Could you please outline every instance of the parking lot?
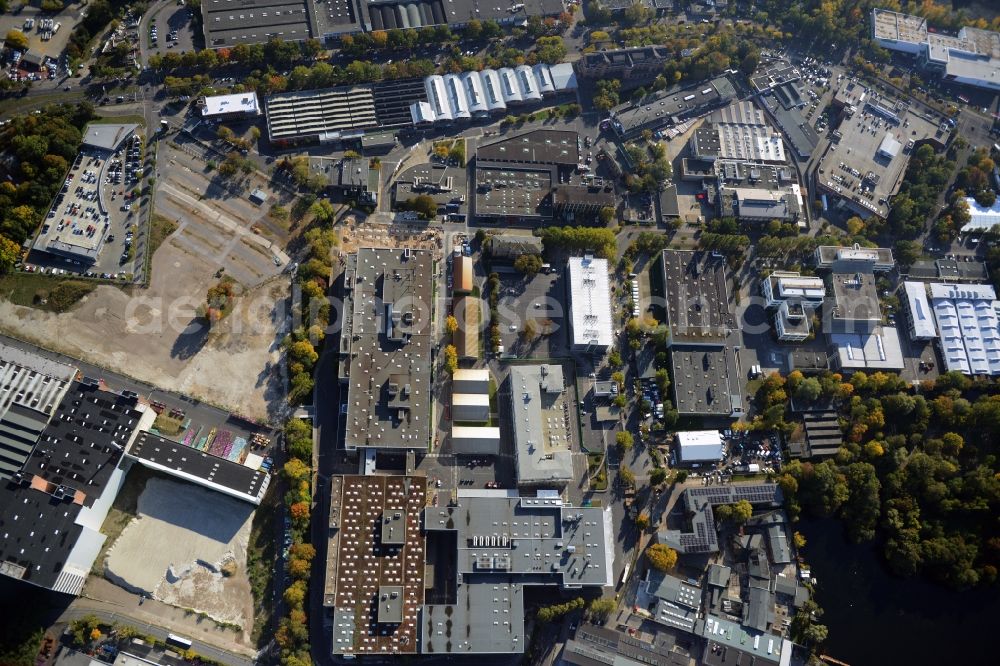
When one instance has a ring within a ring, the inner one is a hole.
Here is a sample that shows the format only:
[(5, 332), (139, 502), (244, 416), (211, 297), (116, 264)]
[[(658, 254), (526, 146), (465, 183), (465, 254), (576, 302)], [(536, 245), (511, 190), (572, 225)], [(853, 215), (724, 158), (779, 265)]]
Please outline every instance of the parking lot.
[(182, 53), (195, 50), (194, 35), (191, 10), (185, 5), (169, 5), (163, 8), (147, 21), (147, 34), (142, 36), (147, 42), (149, 53), (157, 53), (161, 55), (172, 52)]
[[(549, 358), (569, 356), (565, 297), (566, 293), (565, 278), (561, 270), (548, 273), (542, 272), (530, 279), (519, 273), (500, 273), (502, 290), (498, 305), (501, 341), (505, 354), (513, 354), (521, 358), (528, 357)], [(527, 321), (533, 321), (537, 337), (530, 341), (522, 335)]]
[[(52, 58), (58, 58), (64, 51), (73, 30), (79, 21), (84, 4), (74, 3), (67, 5), (61, 12), (54, 14), (24, 3), (16, 6), (12, 3), (11, 9), (0, 16), (0, 33), (5, 35), (13, 28), (24, 33), (28, 40), (28, 51), (46, 55)], [(52, 21), (50, 25), (42, 21)], [(60, 27), (54, 30), (57, 23)]]
[[(37, 249), (51, 248), (79, 255), (79, 258), (61, 258), (36, 252), (31, 255), (25, 269), (30, 272), (76, 273), (105, 278), (122, 277), (132, 272), (132, 262), (137, 255), (133, 245), (136, 228), (138, 207), (136, 185), (140, 182), (142, 171), (142, 138), (134, 135), (113, 152), (92, 148), (83, 148), (75, 160), (62, 189), (55, 199), (42, 227), (35, 245)], [(93, 262), (88, 262), (83, 255), (94, 256)]]

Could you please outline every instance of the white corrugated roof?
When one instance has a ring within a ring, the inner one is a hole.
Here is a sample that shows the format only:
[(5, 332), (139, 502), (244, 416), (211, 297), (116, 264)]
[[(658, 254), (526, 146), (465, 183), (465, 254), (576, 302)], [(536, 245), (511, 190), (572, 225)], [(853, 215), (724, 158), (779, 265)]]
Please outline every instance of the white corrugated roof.
[(677, 433), (677, 440), (680, 451), (680, 460), (684, 462), (693, 462), (719, 460), (722, 458), (722, 435), (716, 430), (703, 430), (699, 431), (683, 431)]
[(937, 333), (931, 313), (931, 309), (927, 296), (926, 287), (924, 283), (908, 281), (903, 283), (912, 322), (912, 335), (917, 338), (936, 337)]
[(990, 285), (952, 285), (936, 283), (930, 285), (932, 305), (940, 335), (946, 370), (958, 371), (964, 374), (1000, 375), (1000, 303), (996, 299), (995, 290)]
[(202, 116), (209, 117), (216, 115), (234, 113), (255, 114), (259, 113), (258, 100), (255, 91), (206, 97), (202, 112)]
[(970, 218), (970, 222), (963, 226), (963, 230), (987, 230), (1000, 223), (1000, 198), (998, 198), (990, 208), (984, 207), (977, 203), (974, 198), (968, 197), (965, 200), (969, 208)]
[(570, 303), (572, 322), (573, 346), (588, 346), (592, 345), (606, 347), (612, 345), (614, 333), (611, 311), (611, 299), (608, 272), (608, 263), (605, 258), (571, 257), (568, 263), (568, 270), (570, 285)]

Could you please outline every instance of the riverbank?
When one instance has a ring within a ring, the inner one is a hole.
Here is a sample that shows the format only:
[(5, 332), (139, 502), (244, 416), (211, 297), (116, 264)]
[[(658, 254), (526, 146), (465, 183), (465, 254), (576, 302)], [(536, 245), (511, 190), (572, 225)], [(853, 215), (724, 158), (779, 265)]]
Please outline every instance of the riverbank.
[(959, 592), (916, 579), (902, 579), (890, 575), (879, 558), (874, 544), (852, 545), (845, 540), (841, 522), (833, 519), (804, 521), (795, 526), (808, 540), (803, 554), (818, 582), (816, 601), (826, 611), (820, 621), (830, 629), (824, 652), (853, 666), (904, 664), (911, 666), (950, 664), (976, 666), (996, 663), (996, 655), (990, 639), (1000, 612), (1000, 595), (995, 587)]

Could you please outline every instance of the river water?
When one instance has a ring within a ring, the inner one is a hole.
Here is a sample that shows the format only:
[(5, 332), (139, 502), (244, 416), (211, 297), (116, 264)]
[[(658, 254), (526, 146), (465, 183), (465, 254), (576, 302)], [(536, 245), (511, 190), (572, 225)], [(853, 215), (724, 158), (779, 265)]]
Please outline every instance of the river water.
[(914, 579), (901, 579), (888, 573), (872, 544), (854, 545), (845, 540), (840, 522), (835, 520), (802, 521), (796, 528), (807, 538), (804, 556), (818, 582), (816, 601), (826, 611), (821, 621), (829, 627), (829, 637), (823, 652), (853, 666), (882, 665), (931, 666), (975, 666), (1000, 663), (1000, 653), (995, 646), (1000, 616), (1000, 592), (996, 587), (965, 592), (955, 592), (944, 587)]

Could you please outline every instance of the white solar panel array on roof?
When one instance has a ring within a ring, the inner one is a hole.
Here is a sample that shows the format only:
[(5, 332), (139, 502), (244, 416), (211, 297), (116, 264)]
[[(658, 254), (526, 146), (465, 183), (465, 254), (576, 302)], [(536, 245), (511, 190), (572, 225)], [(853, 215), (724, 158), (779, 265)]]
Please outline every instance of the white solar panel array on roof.
[(996, 299), (995, 291), (988, 285), (952, 285), (936, 283), (930, 285), (932, 305), (940, 335), (940, 343), (947, 370), (974, 375), (1000, 375), (1000, 303)]

